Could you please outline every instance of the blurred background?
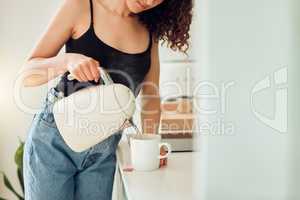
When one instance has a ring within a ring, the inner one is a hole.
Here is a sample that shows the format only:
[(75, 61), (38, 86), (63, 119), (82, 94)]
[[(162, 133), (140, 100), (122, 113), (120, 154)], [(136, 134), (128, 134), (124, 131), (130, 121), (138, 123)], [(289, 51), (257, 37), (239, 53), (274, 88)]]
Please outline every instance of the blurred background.
[(200, 111), (201, 123), (217, 122), (220, 131), (207, 131), (207, 127), (203, 127), (201, 136), (197, 143), (200, 148), (200, 158), (196, 165), (195, 169), (199, 170), (197, 182), (200, 189), (194, 191), (201, 197), (194, 199), (216, 200), (223, 199), (234, 200), (238, 199), (249, 200), (295, 200), (300, 198), (299, 186), (300, 174), (298, 170), (300, 162), (299, 147), (299, 82), (299, 64), (300, 42), (299, 38), (300, 24), (299, 12), (297, 10), (300, 2), (296, 0), (226, 0), (199, 0), (197, 6), (197, 13), (199, 13), (199, 65), (201, 70), (206, 69), (205, 78), (216, 84), (218, 96), (212, 98), (202, 97), (199, 102), (203, 101), (208, 111), (216, 111), (208, 114), (203, 114), (204, 109)]

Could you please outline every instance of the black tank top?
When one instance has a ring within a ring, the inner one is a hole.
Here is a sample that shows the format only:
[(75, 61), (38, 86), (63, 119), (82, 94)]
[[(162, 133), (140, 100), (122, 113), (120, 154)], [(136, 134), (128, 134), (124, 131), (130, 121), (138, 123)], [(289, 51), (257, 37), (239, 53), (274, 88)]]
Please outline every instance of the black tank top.
[[(151, 32), (149, 32), (149, 42), (148, 46), (146, 50), (140, 53), (128, 53), (124, 52), (112, 47), (105, 43), (99, 38), (97, 36), (94, 30), (93, 21), (93, 4), (92, 0), (90, 0), (90, 11), (91, 21), (89, 29), (81, 36), (77, 39), (69, 38), (65, 45), (66, 46), (65, 53), (77, 53), (85, 55), (99, 61), (102, 68), (106, 69), (115, 83), (120, 83), (125, 85), (130, 88), (133, 92), (136, 97), (140, 90), (140, 85), (143, 81), (146, 75), (150, 68), (151, 60), (151, 53), (152, 39)], [(84, 82), (80, 82), (76, 80), (71, 81), (67, 79), (68, 71), (61, 76), (61, 78), (58, 83), (55, 87), (56, 90), (63, 92), (65, 97), (81, 89), (85, 88), (89, 86), (102, 84), (102, 81), (98, 82), (92, 81)]]

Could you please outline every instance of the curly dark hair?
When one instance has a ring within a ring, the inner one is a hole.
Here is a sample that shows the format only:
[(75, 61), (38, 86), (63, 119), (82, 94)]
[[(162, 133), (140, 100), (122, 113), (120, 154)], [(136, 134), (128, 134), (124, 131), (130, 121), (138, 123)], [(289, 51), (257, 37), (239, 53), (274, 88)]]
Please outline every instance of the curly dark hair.
[(189, 49), (189, 41), (190, 36), (189, 31), (192, 20), (192, 16), (193, 0), (164, 0), (162, 3), (155, 7), (137, 14), (141, 22), (146, 25), (146, 26), (150, 32), (154, 37), (155, 41), (162, 40), (162, 46), (166, 41), (168, 47), (175, 51), (179, 50), (181, 52), (187, 54), (187, 50)]

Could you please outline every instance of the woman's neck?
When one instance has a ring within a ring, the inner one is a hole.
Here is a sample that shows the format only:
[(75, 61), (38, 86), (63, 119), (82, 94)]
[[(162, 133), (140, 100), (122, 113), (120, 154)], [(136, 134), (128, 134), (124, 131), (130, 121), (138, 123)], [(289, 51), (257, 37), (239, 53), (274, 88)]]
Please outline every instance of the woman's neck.
[(106, 11), (111, 13), (112, 14), (122, 17), (131, 17), (132, 15), (132, 14), (128, 8), (125, 0), (96, 0), (96, 2), (100, 4)]

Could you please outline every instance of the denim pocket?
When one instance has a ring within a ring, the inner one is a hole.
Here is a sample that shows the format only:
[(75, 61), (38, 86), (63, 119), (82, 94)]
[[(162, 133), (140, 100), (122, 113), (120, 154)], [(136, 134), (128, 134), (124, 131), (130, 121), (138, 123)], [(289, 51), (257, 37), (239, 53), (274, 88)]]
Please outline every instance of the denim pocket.
[(33, 150), (31, 138), (27, 138), (24, 143), (24, 148), (23, 146), (24, 150), (24, 154), (23, 159), (30, 160), (28, 159), (32, 156)]
[(33, 184), (35, 179), (32, 177), (34, 177), (33, 174), (34, 168), (32, 168), (32, 162), (33, 152), (33, 148), (31, 139), (27, 139), (25, 142), (24, 146), (23, 163), (23, 168), (24, 184), (27, 185), (31, 185)]

